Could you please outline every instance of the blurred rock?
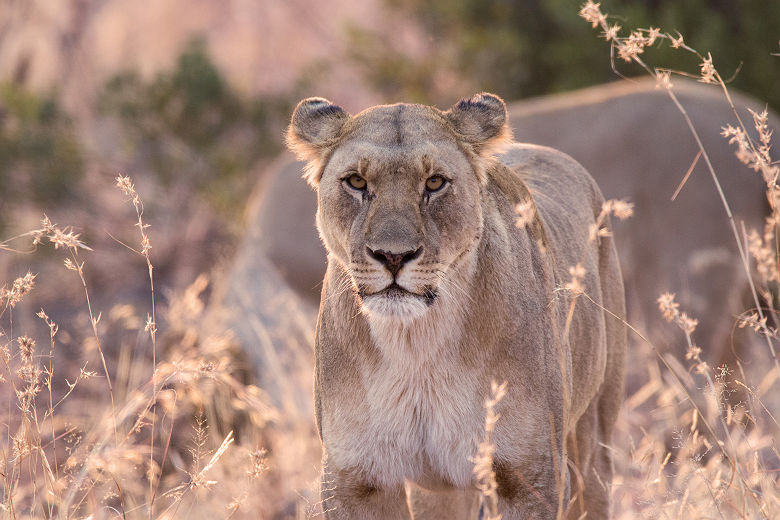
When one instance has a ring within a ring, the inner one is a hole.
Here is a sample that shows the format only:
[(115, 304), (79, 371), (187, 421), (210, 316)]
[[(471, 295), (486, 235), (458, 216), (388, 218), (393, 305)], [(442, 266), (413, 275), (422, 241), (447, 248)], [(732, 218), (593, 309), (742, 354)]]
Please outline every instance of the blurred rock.
[[(243, 348), (246, 360), (251, 366), (259, 384), (291, 423), (302, 418), (307, 422), (313, 419), (312, 383), (314, 332), (316, 317), (316, 304), (301, 296), (305, 283), (290, 283), (294, 274), (304, 271), (300, 279), (312, 279), (325, 267), (317, 264), (323, 255), (312, 254), (312, 246), (320, 245), (315, 233), (306, 240), (280, 240), (284, 236), (293, 237), (297, 231), (308, 228), (302, 220), (311, 216), (316, 200), (310, 201), (314, 192), (304, 184), (300, 193), (285, 193), (276, 184), (281, 179), (300, 177), (297, 163), (284, 158), (269, 169), (250, 200), (246, 212), (246, 232), (223, 279), (217, 284), (205, 325), (207, 330), (232, 333)], [(314, 228), (313, 220), (308, 219), (310, 231)]]

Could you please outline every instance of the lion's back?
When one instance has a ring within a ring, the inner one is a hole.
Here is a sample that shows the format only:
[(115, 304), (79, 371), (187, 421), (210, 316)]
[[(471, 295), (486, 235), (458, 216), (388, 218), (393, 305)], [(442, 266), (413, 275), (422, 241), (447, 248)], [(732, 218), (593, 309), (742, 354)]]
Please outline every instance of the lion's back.
[(588, 252), (592, 249), (588, 244), (590, 225), (594, 223), (603, 203), (603, 197), (592, 177), (581, 165), (569, 156), (555, 149), (543, 146), (521, 143), (513, 143), (497, 158), (503, 163), (528, 187), (543, 223), (551, 247), (556, 258), (556, 264), (563, 268), (587, 261)]

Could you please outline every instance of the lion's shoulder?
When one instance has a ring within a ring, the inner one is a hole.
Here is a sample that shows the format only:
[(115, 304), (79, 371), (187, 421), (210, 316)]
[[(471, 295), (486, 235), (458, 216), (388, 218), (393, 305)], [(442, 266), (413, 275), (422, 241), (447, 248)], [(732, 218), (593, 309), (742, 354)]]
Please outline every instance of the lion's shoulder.
[(496, 158), (504, 165), (521, 181), (534, 186), (544, 187), (550, 190), (557, 190), (567, 186), (566, 192), (570, 193), (574, 190), (585, 190), (590, 191), (597, 190), (596, 183), (586, 169), (578, 162), (567, 154), (551, 147), (525, 143), (512, 143)]
[(603, 197), (596, 183), (587, 170), (574, 159), (561, 151), (549, 147), (524, 143), (512, 143), (498, 157), (498, 165), (491, 170), (491, 176), (495, 183), (515, 202), (524, 201), (528, 192), (545, 220), (564, 218), (568, 219), (589, 220), (599, 211), (603, 201)]

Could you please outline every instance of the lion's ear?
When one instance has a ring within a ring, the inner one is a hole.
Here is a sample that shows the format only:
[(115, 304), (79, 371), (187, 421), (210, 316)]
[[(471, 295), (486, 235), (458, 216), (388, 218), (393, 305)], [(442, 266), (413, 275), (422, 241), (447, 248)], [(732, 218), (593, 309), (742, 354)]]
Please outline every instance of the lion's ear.
[(507, 121), (507, 112), (505, 103), (499, 96), (488, 93), (479, 93), (468, 99), (463, 99), (443, 114), (452, 125), (459, 137), (472, 146), (479, 155), (489, 155), (497, 147), (511, 140), (512, 136)]
[(329, 150), (336, 142), (345, 124), (350, 116), (340, 107), (323, 98), (313, 97), (302, 100), (294, 110), (286, 136), (286, 143), (289, 149), (296, 154), (299, 159), (308, 162), (303, 175), (309, 183), (316, 186), (322, 161)]

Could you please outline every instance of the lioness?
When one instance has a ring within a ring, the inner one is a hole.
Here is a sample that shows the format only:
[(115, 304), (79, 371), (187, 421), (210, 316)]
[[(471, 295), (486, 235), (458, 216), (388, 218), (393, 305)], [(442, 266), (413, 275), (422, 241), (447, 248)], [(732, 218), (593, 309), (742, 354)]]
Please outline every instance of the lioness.
[[(409, 518), (404, 482), (414, 482), (415, 493), (408, 500), (413, 518), (471, 518), (479, 497), (474, 487), (471, 460), (484, 433), (484, 404), (492, 380), (509, 382), (507, 394), (497, 407), (494, 462), (500, 511), (504, 519), (555, 518), (560, 507), (571, 507), (571, 517), (608, 518), (612, 462), (608, 445), (622, 396), (626, 336), (622, 324), (602, 309), (624, 317), (623, 284), (612, 240), (589, 241), (589, 230), (602, 209), (602, 195), (589, 174), (570, 157), (549, 148), (513, 143), (496, 159), (494, 150), (509, 140), (505, 102), (493, 94), (479, 94), (443, 112), (430, 106), (403, 104), (373, 107), (353, 117), (324, 98), (308, 98), (296, 106), (288, 132), (289, 147), (307, 162), (304, 176), (318, 191), (317, 227), (329, 254), (316, 333), (315, 409), (324, 452), (321, 492), (326, 518)], [(569, 317), (573, 295), (560, 289), (570, 279), (569, 268), (579, 263), (586, 269), (581, 286), (594, 303), (579, 299)], [(527, 226), (516, 226), (518, 203), (535, 205), (535, 216)], [(570, 490), (583, 493), (569, 506)]]

